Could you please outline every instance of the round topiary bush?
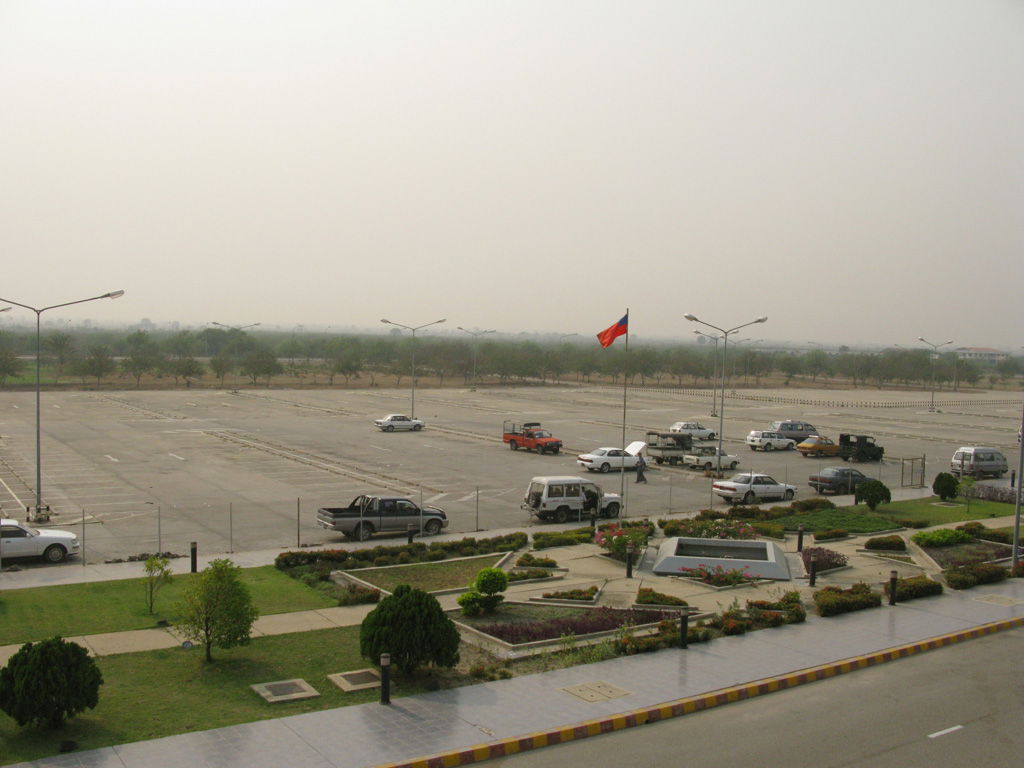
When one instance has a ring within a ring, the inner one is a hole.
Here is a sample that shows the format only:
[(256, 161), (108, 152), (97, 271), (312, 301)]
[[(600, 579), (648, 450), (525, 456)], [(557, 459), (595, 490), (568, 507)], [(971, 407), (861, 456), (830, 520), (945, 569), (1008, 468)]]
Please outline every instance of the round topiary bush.
[(940, 472), (935, 478), (932, 485), (933, 492), (943, 501), (950, 500), (956, 498), (958, 490), (958, 482), (954, 476), (947, 472)]

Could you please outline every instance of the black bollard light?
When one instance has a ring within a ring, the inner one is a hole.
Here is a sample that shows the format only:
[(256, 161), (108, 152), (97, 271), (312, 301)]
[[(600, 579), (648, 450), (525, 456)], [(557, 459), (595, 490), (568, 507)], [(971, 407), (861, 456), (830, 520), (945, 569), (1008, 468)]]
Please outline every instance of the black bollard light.
[(680, 646), (683, 650), (688, 648), (688, 620), (689, 612), (685, 607), (681, 612), (680, 617)]
[(803, 551), (804, 527), (801, 523), (798, 527), (797, 551), (798, 553)]
[(381, 682), (380, 687), (380, 705), (386, 705), (390, 704), (390, 669), (391, 659), (389, 653), (382, 653), (380, 657)]
[(812, 553), (810, 558), (809, 581), (809, 586), (814, 587), (816, 583), (817, 561), (816, 554)]
[(411, 523), (407, 525), (407, 544), (413, 544), (414, 536), (417, 530), (417, 526)]
[(626, 543), (626, 566), (627, 564), (626, 578), (630, 580), (633, 576), (633, 556), (635, 552), (635, 543), (631, 540)]
[(898, 574), (896, 570), (892, 570), (890, 573), (889, 586), (889, 599), (888, 604), (891, 606), (896, 605), (896, 597)]
[(1010, 484), (1010, 488), (1015, 488), (1016, 474), (1016, 470), (1011, 470)]
[(190, 557), (191, 573), (197, 573), (197, 542), (193, 541), (194, 542), (190, 542)]

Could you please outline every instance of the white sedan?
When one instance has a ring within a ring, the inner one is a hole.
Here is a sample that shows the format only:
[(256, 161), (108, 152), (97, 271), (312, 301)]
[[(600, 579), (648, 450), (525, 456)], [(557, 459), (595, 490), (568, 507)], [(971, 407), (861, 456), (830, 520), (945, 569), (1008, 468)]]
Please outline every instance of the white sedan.
[(602, 447), (577, 457), (577, 463), (589, 471), (597, 471), (606, 473), (612, 470), (635, 470), (638, 463), (641, 452), (647, 443), (641, 441), (637, 441), (632, 443), (624, 449), (612, 447)]
[(768, 475), (752, 473), (740, 473), (733, 476), (727, 481), (717, 481), (713, 483), (712, 488), (714, 493), (731, 503), (741, 502), (745, 504), (749, 504), (768, 499), (790, 500), (794, 497), (797, 490), (796, 486), (778, 482)]
[(70, 555), (78, 554), (80, 545), (77, 535), (71, 532), (52, 529), (37, 529), (10, 519), (0, 519), (0, 562), (5, 561), (9, 558), (24, 557), (41, 557), (52, 563), (60, 563)]
[(422, 429), (424, 425), (423, 421), (405, 415), (397, 414), (390, 414), (381, 419), (374, 420), (374, 424), (383, 431), (390, 432), (397, 430), (407, 430), (418, 431)]
[(695, 440), (714, 440), (717, 436), (717, 431), (703, 426), (700, 422), (694, 421), (680, 421), (671, 425), (670, 432), (679, 433), (684, 433), (692, 435)]

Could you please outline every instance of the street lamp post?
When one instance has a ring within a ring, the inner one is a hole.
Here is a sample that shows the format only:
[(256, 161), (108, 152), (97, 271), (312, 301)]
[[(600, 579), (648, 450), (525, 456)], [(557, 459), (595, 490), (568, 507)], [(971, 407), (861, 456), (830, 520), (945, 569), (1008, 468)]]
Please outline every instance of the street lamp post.
[(411, 377), (412, 381), (411, 388), (411, 407), (410, 418), (415, 418), (415, 390), (416, 386), (415, 363), (415, 346), (416, 332), (424, 328), (446, 322), (446, 319), (442, 319), (414, 327), (409, 326), (394, 322), (387, 319), (381, 319), (382, 323), (391, 325), (411, 331), (412, 336), (411, 371)]
[(713, 370), (712, 374), (713, 384), (713, 398), (711, 416), (714, 417), (718, 415), (717, 396), (718, 362), (718, 344), (721, 337), (716, 335), (707, 334), (698, 330), (693, 330), (694, 334), (714, 341)]
[(49, 516), (43, 504), (42, 495), (41, 418), (41, 314), (49, 310), (102, 299), (115, 299), (124, 295), (124, 290), (118, 290), (98, 296), (37, 308), (8, 299), (0, 298), (0, 300), (35, 312), (37, 318), (36, 327), (36, 501), (34, 513), (28, 515), (28, 521), (48, 520)]
[(718, 446), (716, 475), (721, 473), (721, 460), (723, 439), (724, 417), (724, 399), (728, 336), (741, 329), (750, 325), (767, 322), (767, 316), (763, 316), (751, 321), (727, 330), (701, 320), (691, 313), (685, 313), (684, 318), (692, 322), (696, 322), (718, 331), (722, 334), (723, 343), (722, 366), (722, 399), (719, 414)]
[(918, 340), (926, 344), (932, 348), (932, 352), (930, 358), (931, 364), (930, 368), (931, 388), (931, 395), (929, 411), (934, 413), (935, 409), (934, 403), (935, 391), (935, 361), (938, 357), (937, 349), (941, 347), (952, 344), (952, 339), (939, 344), (932, 343), (922, 337), (918, 337)]
[[(241, 326), (233, 326), (220, 323), (215, 321), (211, 321), (211, 324), (218, 327), (223, 328), (229, 331), (234, 331), (239, 333), (247, 329), (259, 326), (259, 322), (249, 324)], [(234, 391), (238, 393), (238, 387), (240, 376), (240, 364), (235, 366), (236, 367), (235, 386)]]
[(473, 336), (472, 355), (472, 377), (473, 385), (472, 389), (475, 389), (477, 382), (477, 343), (479, 336), (491, 333), (496, 333), (495, 329), (473, 331), (457, 325), (457, 329), (465, 332)]

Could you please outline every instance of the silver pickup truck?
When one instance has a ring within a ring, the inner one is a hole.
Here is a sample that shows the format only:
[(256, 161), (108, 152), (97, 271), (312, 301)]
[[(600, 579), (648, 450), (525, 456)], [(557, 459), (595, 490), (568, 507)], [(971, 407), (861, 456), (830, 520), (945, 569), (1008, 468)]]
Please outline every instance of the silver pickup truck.
[(371, 495), (362, 495), (355, 498), (348, 507), (323, 507), (317, 511), (317, 524), (322, 528), (343, 533), (346, 537), (363, 541), (369, 539), (375, 532), (407, 532), (412, 524), (419, 533), (435, 535), (448, 526), (448, 518), (442, 509), (426, 505), (421, 508), (409, 498)]

